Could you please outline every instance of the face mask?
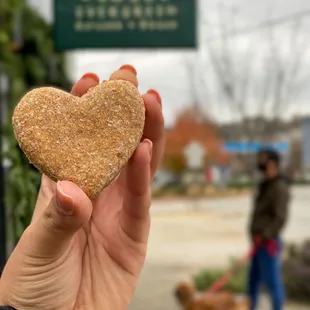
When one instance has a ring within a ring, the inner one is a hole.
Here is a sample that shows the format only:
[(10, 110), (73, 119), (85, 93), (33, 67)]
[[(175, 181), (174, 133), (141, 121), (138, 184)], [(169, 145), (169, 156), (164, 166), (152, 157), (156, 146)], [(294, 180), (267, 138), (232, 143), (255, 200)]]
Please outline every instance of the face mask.
[(258, 163), (257, 165), (257, 169), (260, 171), (264, 172), (266, 170), (267, 166), (267, 164), (265, 163)]

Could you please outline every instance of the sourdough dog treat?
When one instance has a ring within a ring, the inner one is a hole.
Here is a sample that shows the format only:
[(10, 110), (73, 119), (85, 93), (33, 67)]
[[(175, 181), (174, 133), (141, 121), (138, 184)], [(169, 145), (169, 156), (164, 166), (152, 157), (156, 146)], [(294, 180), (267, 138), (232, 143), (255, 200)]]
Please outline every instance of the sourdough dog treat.
[(67, 180), (77, 184), (92, 199), (97, 197), (100, 192), (114, 180), (132, 155), (139, 143), (142, 137), (145, 119), (145, 108), (143, 100), (136, 87), (126, 80), (114, 80), (104, 82), (90, 89), (85, 95), (80, 98), (58, 89), (48, 87), (44, 87), (33, 90), (25, 95), (15, 109), (13, 117), (13, 126), (18, 143), (30, 162), (54, 181)]

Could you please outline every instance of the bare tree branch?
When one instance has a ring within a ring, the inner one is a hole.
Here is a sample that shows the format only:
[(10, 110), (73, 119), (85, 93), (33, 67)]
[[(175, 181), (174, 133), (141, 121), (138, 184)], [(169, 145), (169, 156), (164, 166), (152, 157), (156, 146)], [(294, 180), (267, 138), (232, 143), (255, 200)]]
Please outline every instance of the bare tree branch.
[[(302, 85), (302, 79), (300, 79), (300, 75), (302, 67), (305, 62), (305, 56), (309, 49), (308, 41), (307, 43), (305, 39), (301, 42), (303, 43), (299, 43), (300, 31), (303, 25), (301, 20), (297, 20), (295, 23), (295, 28), (294, 26), (292, 30), (291, 41), (291, 60), (292, 58), (290, 71), (288, 74), (287, 84), (285, 88), (286, 88), (286, 101), (284, 102), (285, 108), (291, 103), (296, 95), (296, 90), (299, 88), (298, 85)], [(309, 77), (307, 73), (307, 78), (309, 83)]]
[[(270, 25), (267, 32), (267, 49), (262, 56), (256, 50), (253, 41), (256, 39), (250, 41), (245, 54), (241, 55), (235, 46), (235, 42), (225, 35), (219, 37), (219, 44), (213, 44), (207, 41), (207, 48), (210, 60), (215, 74), (218, 90), (223, 93), (226, 103), (230, 108), (232, 115), (238, 115), (239, 119), (243, 119), (247, 118), (247, 108), (250, 96), (260, 110), (263, 115), (269, 110), (270, 116), (274, 118), (280, 118), (287, 109), (287, 107), (301, 87), (299, 78), (301, 69), (304, 63), (304, 56), (307, 50), (306, 44), (298, 44), (302, 26), (300, 18), (294, 22), (290, 35), (288, 55), (283, 55), (283, 45), (279, 44), (274, 26)], [(223, 6), (218, 7), (219, 15), (219, 26), (221, 35), (236, 30), (236, 14), (233, 10), (229, 10), (229, 17), (225, 17)], [(254, 64), (260, 61), (262, 74), (254, 74)]]

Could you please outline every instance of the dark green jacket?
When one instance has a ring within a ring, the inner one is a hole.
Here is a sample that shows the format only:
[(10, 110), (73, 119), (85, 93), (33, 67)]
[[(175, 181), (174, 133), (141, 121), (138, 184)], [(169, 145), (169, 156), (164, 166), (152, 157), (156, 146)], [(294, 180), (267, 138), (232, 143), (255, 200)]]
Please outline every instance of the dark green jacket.
[(265, 181), (260, 184), (254, 201), (254, 208), (251, 216), (250, 225), (250, 233), (252, 237), (258, 235), (266, 240), (276, 238), (279, 236), (287, 221), (288, 215), (288, 210), (290, 198), (289, 187), (289, 182), (283, 177), (280, 176), (274, 179)]

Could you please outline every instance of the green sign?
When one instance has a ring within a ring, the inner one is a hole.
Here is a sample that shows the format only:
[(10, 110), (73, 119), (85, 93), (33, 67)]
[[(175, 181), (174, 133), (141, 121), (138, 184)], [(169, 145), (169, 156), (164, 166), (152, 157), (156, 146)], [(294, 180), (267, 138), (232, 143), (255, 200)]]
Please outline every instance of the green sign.
[(196, 0), (54, 0), (54, 10), (55, 18), (54, 31), (55, 49), (59, 51), (86, 48), (191, 48), (196, 47)]

